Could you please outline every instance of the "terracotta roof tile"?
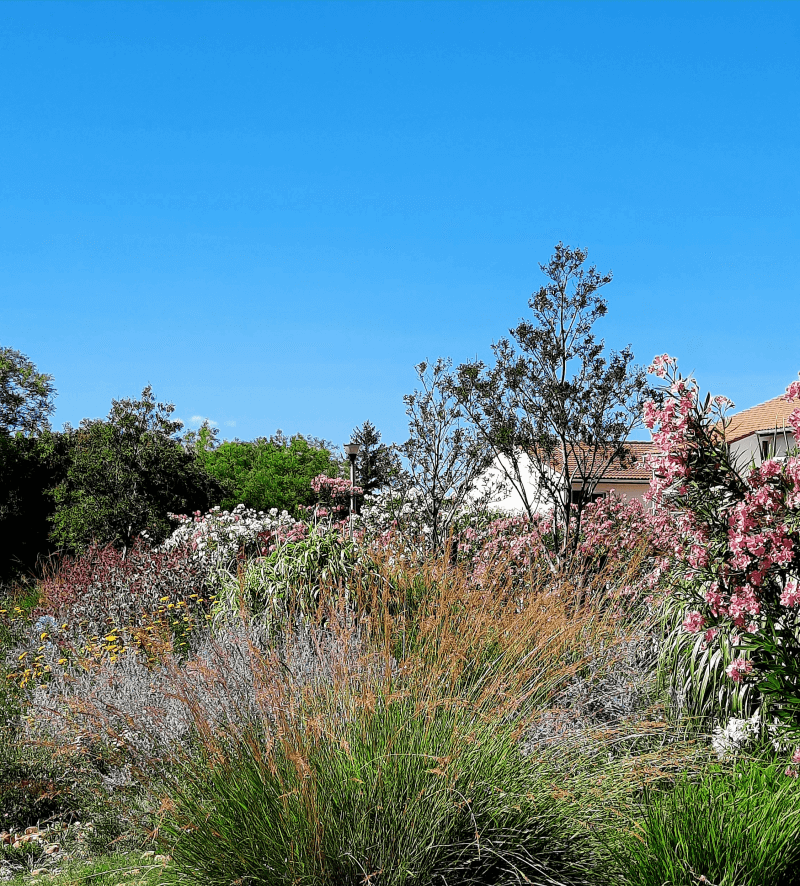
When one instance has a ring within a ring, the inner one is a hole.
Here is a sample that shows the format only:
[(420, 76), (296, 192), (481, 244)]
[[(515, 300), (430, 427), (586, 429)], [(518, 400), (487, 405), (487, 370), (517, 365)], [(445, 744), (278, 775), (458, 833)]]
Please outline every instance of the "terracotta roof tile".
[(781, 395), (731, 416), (729, 423), (726, 428), (726, 439), (728, 443), (734, 442), (759, 431), (765, 431), (785, 428), (788, 416), (800, 405), (795, 402), (788, 401)]
[[(630, 452), (630, 458), (626, 462), (624, 466), (617, 461), (613, 462), (606, 470), (601, 479), (601, 483), (613, 480), (633, 482), (649, 482), (652, 477), (652, 469), (648, 467), (644, 460), (644, 456), (654, 448), (652, 442), (630, 441), (625, 444)], [(568, 466), (571, 473), (577, 472), (577, 464), (574, 455), (570, 453), (568, 457)]]

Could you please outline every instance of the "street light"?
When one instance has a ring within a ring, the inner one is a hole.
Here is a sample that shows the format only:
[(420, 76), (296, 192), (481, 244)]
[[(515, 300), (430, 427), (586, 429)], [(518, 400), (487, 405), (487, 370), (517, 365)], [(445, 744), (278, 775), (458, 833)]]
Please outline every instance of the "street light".
[(360, 444), (352, 442), (344, 445), (345, 452), (350, 462), (350, 476), (351, 486), (350, 507), (349, 520), (350, 536), (352, 541), (353, 535), (353, 516), (355, 509), (355, 495), (353, 491), (355, 484), (355, 463), (361, 447)]

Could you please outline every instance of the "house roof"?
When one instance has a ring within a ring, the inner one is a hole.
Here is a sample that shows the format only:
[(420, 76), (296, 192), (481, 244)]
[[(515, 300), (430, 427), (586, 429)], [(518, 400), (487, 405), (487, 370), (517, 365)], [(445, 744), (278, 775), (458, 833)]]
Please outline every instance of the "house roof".
[(725, 430), (726, 442), (731, 443), (760, 431), (769, 431), (786, 427), (786, 421), (791, 413), (797, 408), (799, 404), (787, 400), (781, 395), (731, 416)]
[[(617, 481), (634, 482), (649, 482), (652, 477), (652, 470), (646, 463), (644, 457), (647, 453), (653, 451), (653, 442), (629, 441), (625, 445), (631, 455), (622, 465), (617, 459), (606, 469), (599, 482)], [(577, 462), (573, 453), (569, 453), (567, 460), (569, 470), (572, 475), (579, 473)]]

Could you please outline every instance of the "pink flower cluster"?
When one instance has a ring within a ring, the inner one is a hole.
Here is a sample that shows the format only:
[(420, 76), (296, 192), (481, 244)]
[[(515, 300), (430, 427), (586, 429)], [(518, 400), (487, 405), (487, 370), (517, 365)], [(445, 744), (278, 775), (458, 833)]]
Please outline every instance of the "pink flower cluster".
[(682, 623), (685, 630), (691, 633), (697, 633), (705, 626), (706, 622), (705, 616), (696, 611), (689, 612)]
[(790, 607), (796, 607), (800, 605), (800, 583), (795, 579), (791, 579), (786, 582), (781, 594), (780, 600), (781, 606)]
[(510, 576), (522, 574), (543, 551), (543, 537), (547, 529), (544, 520), (536, 519), (532, 520), (526, 515), (517, 515), (506, 518), (496, 519), (481, 527), (468, 526), (463, 532), (460, 542), (460, 555), (472, 563), (472, 579), (479, 586), (483, 585), (492, 569), (497, 567), (500, 560)]
[[(650, 501), (661, 501), (666, 491), (676, 486), (681, 492), (686, 489), (682, 482), (689, 476), (689, 457), (692, 444), (687, 434), (690, 416), (697, 407), (698, 389), (693, 379), (685, 379), (678, 377), (673, 380), (668, 389), (668, 395), (663, 403), (659, 404), (654, 401), (645, 402), (643, 413), (644, 424), (651, 431), (656, 450), (647, 457), (654, 476), (649, 495)], [(659, 365), (657, 374), (662, 378), (669, 368), (676, 366), (670, 357), (671, 363)]]
[(669, 370), (676, 365), (676, 360), (667, 354), (658, 355), (654, 358), (647, 371), (661, 378), (667, 377)]
[(752, 662), (742, 657), (737, 657), (726, 669), (726, 674), (735, 682), (740, 682), (744, 676), (751, 674), (753, 670)]
[(332, 477), (325, 475), (319, 475), (311, 480), (311, 487), (318, 499), (317, 505), (310, 508), (312, 516), (317, 519), (328, 518), (332, 521), (337, 522), (347, 518), (349, 512), (351, 496), (363, 496), (363, 490), (359, 487), (351, 484), (350, 480), (338, 477)]
[(358, 495), (363, 495), (363, 490), (357, 486), (353, 486), (348, 479), (336, 477), (330, 477), (326, 475), (319, 475), (311, 480), (311, 489), (321, 498), (349, 498), (351, 494)]
[[(800, 441), (800, 408), (793, 411), (788, 417), (787, 422), (793, 433), (796, 441)], [(785, 399), (789, 401), (800, 400), (800, 381), (794, 381), (786, 388)]]
[[(657, 453), (651, 460), (654, 476), (649, 498), (661, 508), (660, 514), (672, 512), (673, 534), (670, 541), (686, 587), (694, 605), (684, 620), (684, 629), (695, 634), (706, 627), (705, 640), (710, 643), (721, 631), (738, 636), (738, 641), (754, 651), (775, 649), (760, 636), (765, 624), (795, 624), (800, 602), (800, 457), (796, 452), (783, 459), (771, 459), (744, 472), (733, 462), (725, 440), (726, 410), (733, 404), (725, 397), (707, 398), (701, 405), (697, 383), (679, 375), (675, 359), (663, 355), (655, 359), (649, 370), (666, 381), (659, 398), (645, 405), (644, 422), (651, 430)], [(735, 683), (770, 669), (765, 653), (757, 655), (757, 669), (751, 659), (737, 658), (726, 671)], [(795, 409), (788, 421), (800, 441), (800, 409)], [(786, 399), (800, 399), (800, 380), (787, 387)], [(778, 650), (790, 660), (791, 650)]]
[[(578, 552), (584, 562), (603, 563), (610, 569), (628, 566), (635, 551), (644, 553), (643, 568), (639, 574), (629, 576), (631, 583), (618, 587), (620, 596), (630, 597), (653, 593), (669, 563), (657, 545), (657, 537), (663, 526), (663, 517), (655, 520), (650, 512), (645, 510), (638, 499), (621, 498), (612, 493), (587, 506), (582, 515)], [(551, 541), (551, 524), (547, 516), (530, 519), (526, 514), (495, 519), (487, 524), (468, 526), (461, 534), (459, 554), (462, 561), (471, 564), (474, 581), (481, 586), (491, 569), (498, 568), (498, 562), (512, 576), (524, 576), (531, 565), (543, 555)]]

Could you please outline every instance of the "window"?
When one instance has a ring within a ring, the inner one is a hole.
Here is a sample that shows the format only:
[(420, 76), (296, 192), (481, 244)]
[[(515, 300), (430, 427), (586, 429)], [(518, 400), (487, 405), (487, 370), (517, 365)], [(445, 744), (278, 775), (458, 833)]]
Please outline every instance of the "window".
[(770, 441), (768, 438), (762, 438), (760, 442), (761, 448), (761, 458), (762, 462), (769, 459), (771, 450)]

